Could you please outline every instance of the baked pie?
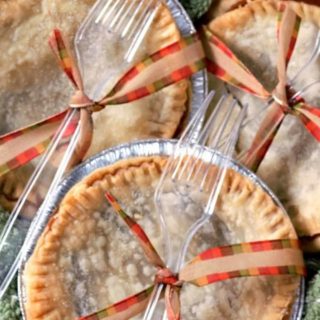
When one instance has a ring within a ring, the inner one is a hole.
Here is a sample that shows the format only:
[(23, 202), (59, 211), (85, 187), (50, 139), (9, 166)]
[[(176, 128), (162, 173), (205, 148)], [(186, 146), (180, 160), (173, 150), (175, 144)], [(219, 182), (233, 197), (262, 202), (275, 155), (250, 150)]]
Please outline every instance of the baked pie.
[[(320, 173), (318, 162), (320, 151), (319, 143), (309, 134), (299, 119), (291, 115), (287, 115), (280, 129), (258, 171), (258, 175), (267, 183), (276, 194), (287, 210), (299, 235), (309, 237), (320, 234), (320, 203), (319, 199), (320, 187), (319, 183)], [(253, 1), (246, 6), (225, 14), (212, 21), (208, 26), (212, 32), (228, 45), (269, 91), (274, 89), (278, 81), (276, 68), (278, 48), (276, 36), (277, 20), (277, 1)], [(320, 8), (298, 2), (288, 2), (288, 4), (302, 19), (296, 47), (288, 67), (288, 78), (292, 79), (310, 58), (320, 26)], [(239, 146), (240, 151), (247, 150), (259, 126), (264, 114), (256, 116), (266, 103), (259, 99), (230, 87), (232, 92), (242, 104), (249, 104), (249, 117), (257, 119), (248, 124), (241, 134)], [(319, 59), (314, 64), (300, 75), (295, 86), (296, 90), (319, 79), (320, 70)], [(313, 86), (305, 94), (306, 101), (313, 105), (320, 106), (319, 86)], [(214, 86), (218, 86), (217, 82)]]
[[(2, 53), (0, 59), (0, 115), (1, 119), (0, 134), (2, 134), (29, 124), (62, 110), (66, 107), (73, 90), (67, 78), (59, 68), (56, 60), (47, 43), (49, 34), (54, 27), (59, 27), (71, 42), (81, 21), (88, 12), (95, 0), (81, 0), (76, 3), (72, 0), (14, 0), (8, 1), (0, 0), (0, 49)], [(136, 139), (143, 139), (149, 137), (169, 138), (173, 137), (186, 113), (188, 96), (189, 81), (184, 80), (166, 88), (152, 95), (135, 102), (118, 106), (109, 106), (104, 110), (94, 115), (94, 129), (95, 133), (92, 146), (88, 153), (89, 156), (111, 146)], [(181, 35), (169, 10), (165, 5), (161, 5), (153, 24), (135, 60), (136, 61), (180, 39)], [(108, 60), (112, 66), (121, 64), (118, 46), (109, 46), (108, 51)], [(12, 175), (6, 178), (11, 180), (5, 184), (13, 185)], [(17, 176), (25, 171), (17, 170)], [(13, 193), (8, 193), (7, 198), (11, 197)]]
[[(39, 239), (32, 255), (26, 265), (23, 276), (26, 292), (26, 311), (28, 320), (53, 319), (69, 320), (92, 313), (142, 290), (152, 284), (156, 269), (147, 262), (141, 248), (124, 223), (114, 212), (107, 202), (104, 196), (105, 191), (111, 192), (121, 203), (129, 215), (135, 219), (142, 226), (158, 252), (162, 254), (162, 240), (160, 226), (154, 207), (153, 196), (167, 158), (154, 156), (123, 160), (95, 171), (78, 183), (67, 193)], [(184, 285), (181, 292), (182, 318), (187, 320), (238, 319), (276, 320), (289, 319), (290, 312), (300, 280), (295, 276), (261, 276), (233, 279), (198, 288), (188, 284)], [(189, 258), (193, 257), (209, 247), (248, 241), (297, 237), (289, 218), (282, 209), (275, 205), (269, 195), (249, 179), (230, 169), (227, 174), (213, 220), (194, 239), (190, 246), (188, 254)], [(174, 210), (176, 218), (169, 222), (175, 224), (178, 232), (183, 229), (187, 216), (193, 216), (202, 210), (204, 196), (193, 192), (178, 201), (171, 189), (166, 191), (167, 206), (166, 210)], [(142, 319), (141, 315), (134, 319)]]

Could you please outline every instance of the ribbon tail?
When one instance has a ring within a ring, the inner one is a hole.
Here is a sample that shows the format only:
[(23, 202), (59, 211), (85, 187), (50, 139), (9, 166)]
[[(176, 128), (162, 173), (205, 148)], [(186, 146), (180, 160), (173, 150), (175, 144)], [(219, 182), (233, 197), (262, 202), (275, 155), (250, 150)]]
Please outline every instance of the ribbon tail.
[(300, 18), (296, 14), (286, 3), (281, 1), (279, 4), (278, 22), (277, 29), (277, 34), (279, 49), (277, 61), (277, 65), (278, 77), (279, 81), (277, 86), (275, 92), (276, 97), (286, 105), (288, 104), (287, 97), (287, 92), (286, 88), (287, 80), (287, 67), (295, 47), (296, 42), (300, 24)]
[[(29, 162), (43, 153), (46, 149), (55, 133), (58, 129), (62, 121), (65, 117), (68, 111), (67, 110), (41, 121), (19, 130), (12, 132), (0, 137), (0, 176)], [(71, 132), (67, 132), (67, 134), (71, 134)]]
[(151, 293), (152, 293), (154, 286), (152, 286), (132, 296), (131, 296), (104, 309), (86, 316), (78, 318), (78, 320), (98, 320), (96, 319), (103, 320), (105, 319), (110, 320), (125, 320), (130, 319), (135, 316), (141, 313), (146, 307), (149, 301)]
[(75, 166), (81, 162), (84, 158), (91, 144), (93, 135), (93, 121), (91, 115), (91, 113), (86, 109), (81, 109), (80, 112), (80, 133), (78, 138), (76, 147), (71, 158), (69, 166), (71, 167)]
[(280, 68), (280, 73), (285, 73), (288, 64), (294, 51), (298, 35), (299, 30), (301, 23), (301, 19), (289, 6), (286, 2), (280, 1), (278, 5), (278, 13), (277, 36), (279, 44), (278, 72)]
[(244, 91), (262, 98), (266, 98), (270, 96), (270, 94), (248, 69), (226, 45), (207, 28), (204, 29), (204, 44), (207, 57), (206, 64), (207, 62), (207, 70), (220, 79)]
[(136, 221), (126, 214), (126, 213), (121, 207), (117, 200), (107, 191), (105, 195), (110, 204), (118, 215), (122, 218), (139, 242), (143, 250), (145, 255), (151, 263), (157, 267), (163, 268), (165, 265), (160, 256), (155, 249), (152, 244), (148, 237), (140, 225)]
[(256, 172), (269, 149), (284, 119), (285, 115), (280, 106), (275, 102), (269, 109), (266, 116), (262, 122), (258, 131), (256, 134), (252, 143), (245, 155), (239, 159), (241, 163), (253, 171)]
[(60, 65), (61, 68), (72, 83), (74, 87), (79, 90), (83, 90), (83, 86), (79, 70), (75, 61), (72, 55), (67, 41), (63, 37), (62, 32), (58, 29), (54, 29), (49, 37), (49, 44)]
[(320, 143), (320, 109), (315, 107), (310, 106), (303, 102), (304, 103), (300, 103), (293, 107), (294, 111), (296, 111), (298, 114), (299, 119), (301, 120), (305, 127), (314, 138), (316, 138)]
[(165, 299), (166, 311), (168, 320), (180, 320), (180, 301), (179, 294), (180, 288), (173, 286), (167, 285), (165, 291)]

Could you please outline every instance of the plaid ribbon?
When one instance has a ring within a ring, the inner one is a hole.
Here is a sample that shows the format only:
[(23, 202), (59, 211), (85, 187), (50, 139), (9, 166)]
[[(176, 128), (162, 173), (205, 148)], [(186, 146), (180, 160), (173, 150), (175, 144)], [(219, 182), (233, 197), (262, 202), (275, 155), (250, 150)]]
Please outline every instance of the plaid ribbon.
[[(204, 52), (199, 37), (195, 35), (191, 35), (160, 50), (136, 65), (123, 76), (111, 91), (100, 101), (93, 101), (85, 95), (80, 72), (67, 44), (59, 30), (54, 30), (49, 39), (49, 43), (58, 60), (61, 67), (75, 89), (75, 94), (70, 98), (69, 108), (80, 108), (81, 115), (80, 128), (80, 141), (76, 152), (79, 160), (84, 156), (91, 142), (92, 129), (91, 113), (103, 109), (106, 105), (127, 103), (142, 98), (190, 76), (205, 67)], [(46, 148), (61, 123), (68, 110), (32, 125), (0, 137), (0, 176), (30, 161), (41, 154)], [(28, 143), (15, 148), (16, 142), (21, 142), (27, 136)], [(75, 131), (77, 123), (68, 130), (70, 135)]]
[(294, 92), (288, 89), (287, 82), (286, 70), (291, 57), (294, 50), (301, 20), (286, 2), (279, 2), (278, 11), (277, 35), (279, 46), (278, 61), (277, 66), (279, 83), (272, 92), (268, 92), (249, 70), (223, 42), (211, 32), (208, 28), (204, 28), (205, 43), (207, 58), (207, 67), (209, 71), (223, 81), (236, 87), (243, 91), (256, 96), (264, 100), (271, 100), (272, 102), (265, 117), (248, 150), (243, 161), (245, 165), (253, 170), (257, 170), (274, 139), (286, 115), (290, 114), (299, 118), (309, 132), (320, 142), (320, 110), (316, 107), (307, 104), (303, 99), (299, 98), (292, 99)]
[[(25, 164), (37, 157), (40, 154), (45, 151), (52, 137), (57, 129), (57, 125), (56, 124), (61, 122), (66, 115), (66, 111), (55, 115), (43, 121), (36, 123), (31, 126), (24, 128), (18, 130), (4, 135), (0, 139), (0, 148), (2, 156), (6, 158), (0, 163), (0, 175)], [(29, 139), (33, 141), (31, 146), (27, 145), (25, 149), (14, 150), (14, 146), (21, 141), (22, 148), (24, 145), (25, 141)], [(39, 130), (40, 127), (42, 130), (42, 136), (40, 141), (35, 141), (33, 137), (33, 133), (35, 130)], [(70, 135), (74, 132), (75, 128), (71, 127), (67, 134), (71, 134)], [(17, 151), (10, 157), (6, 156), (12, 151)]]
[[(119, 217), (124, 221), (139, 242), (147, 258), (158, 270), (155, 276), (155, 284), (161, 283), (165, 285), (164, 294), (167, 312), (169, 320), (180, 320), (180, 306), (179, 295), (180, 289), (184, 282), (192, 283), (197, 286), (204, 286), (216, 282), (234, 278), (243, 277), (265, 275), (283, 275), (285, 274), (305, 276), (306, 270), (304, 265), (303, 256), (297, 239), (284, 239), (261, 241), (231, 245), (227, 246), (212, 248), (203, 252), (187, 263), (177, 275), (174, 274), (167, 268), (140, 225), (127, 215), (113, 196), (107, 192), (106, 197)], [(100, 320), (105, 319), (116, 320), (125, 320), (137, 315), (145, 310), (153, 291), (157, 286), (151, 286), (137, 294), (133, 295), (102, 310), (87, 316), (80, 317), (78, 320)]]

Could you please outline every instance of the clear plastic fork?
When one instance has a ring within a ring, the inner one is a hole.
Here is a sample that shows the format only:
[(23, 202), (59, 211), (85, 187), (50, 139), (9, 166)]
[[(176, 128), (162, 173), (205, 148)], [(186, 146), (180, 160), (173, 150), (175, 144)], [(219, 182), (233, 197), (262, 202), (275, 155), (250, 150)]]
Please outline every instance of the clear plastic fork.
[[(74, 109), (69, 111), (34, 171), (25, 189), (15, 207), (0, 237), (0, 300), (6, 291), (16, 273), (28, 244), (29, 239), (34, 239), (34, 232), (40, 227), (39, 223), (44, 218), (42, 213), (50, 198), (52, 192), (57, 186), (63, 176), (70, 166), (72, 157), (80, 135), (79, 125), (77, 125), (72, 136), (65, 135), (72, 125), (78, 124), (81, 111)], [(88, 47), (83, 45), (87, 42), (99, 42), (105, 45), (103, 40), (106, 33), (126, 43), (125, 51), (120, 53), (123, 57), (123, 63), (129, 65), (132, 61), (153, 20), (160, 5), (160, 0), (99, 0), (95, 4), (81, 25), (77, 32), (74, 42), (80, 70), (85, 82), (90, 70), (83, 73), (85, 64), (94, 66)], [(108, 74), (103, 61), (97, 68), (106, 73), (90, 88), (85, 88), (86, 94), (93, 99), (92, 92), (97, 91), (96, 87), (100, 89)], [(96, 76), (95, 67), (91, 72)], [(27, 234), (29, 238), (25, 240)]]
[[(199, 120), (205, 114), (214, 94), (211, 92), (185, 131), (177, 144), (173, 155), (169, 158), (155, 193), (155, 203), (157, 212), (160, 218), (165, 245), (166, 257), (166, 261), (167, 265), (174, 273), (178, 272), (183, 264), (188, 248), (193, 237), (209, 220), (214, 213), (214, 209), (236, 144), (240, 127), (245, 115), (246, 109), (245, 107), (236, 118), (234, 115), (234, 109), (236, 101), (225, 96), (221, 98), (200, 134), (198, 139), (194, 139), (194, 131)], [(196, 190), (201, 194), (209, 191), (209, 196), (203, 211), (199, 217), (190, 217), (184, 225), (184, 230), (179, 230), (180, 236), (170, 227), (170, 223), (175, 219), (187, 219), (186, 216), (177, 217), (177, 212), (165, 208), (167, 188), (175, 190), (184, 190), (181, 192), (185, 195)], [(143, 319), (145, 320), (154, 319), (153, 315), (156, 311), (158, 316), (157, 304), (164, 286), (160, 284), (153, 293)], [(212, 138), (209, 147), (220, 152), (212, 155), (210, 159), (204, 160), (203, 155), (206, 149), (204, 147), (211, 136)], [(228, 137), (221, 149), (220, 145), (221, 139), (226, 136)], [(212, 165), (213, 161), (216, 165), (217, 170), (212, 175)], [(165, 314), (163, 319), (167, 319)]]
[(295, 86), (300, 77), (307, 69), (310, 66), (317, 60), (320, 54), (320, 32), (319, 30), (316, 38), (315, 45), (311, 54), (309, 58), (306, 62), (299, 70), (296, 74), (289, 82), (290, 87), (293, 88), (294, 84)]

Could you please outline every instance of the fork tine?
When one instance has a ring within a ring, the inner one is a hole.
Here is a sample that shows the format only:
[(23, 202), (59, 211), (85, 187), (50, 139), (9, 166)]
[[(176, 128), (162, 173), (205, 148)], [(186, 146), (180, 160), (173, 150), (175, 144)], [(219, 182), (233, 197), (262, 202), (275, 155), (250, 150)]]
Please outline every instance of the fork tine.
[(142, 0), (143, 1), (139, 1), (139, 3), (136, 7), (129, 20), (126, 24), (124, 28), (124, 29), (121, 34), (121, 38), (125, 38), (126, 37), (134, 22), (136, 17), (137, 17), (139, 13), (141, 8), (143, 7), (144, 1)]
[[(122, 2), (122, 6), (126, 5), (125, 4), (125, 2), (123, 2), (123, 0), (114, 0), (114, 4), (113, 5), (106, 14), (106, 11), (103, 17), (102, 24), (102, 25), (106, 25), (107, 22), (109, 22), (109, 23), (112, 22), (112, 15), (117, 11), (118, 5)], [(111, 16), (111, 20), (109, 21), (109, 19)], [(108, 30), (109, 28), (109, 24), (108, 25)]]
[(134, 1), (131, 1), (123, 0), (123, 3), (121, 7), (119, 8), (118, 9), (116, 14), (112, 20), (111, 21), (109, 26), (109, 30), (113, 30), (115, 33), (115, 25), (120, 23), (120, 17), (125, 18), (126, 15), (129, 11), (127, 11), (126, 14), (122, 14), (126, 8), (128, 9), (129, 7), (134, 5)]
[(291, 88), (295, 83), (296, 81), (306, 68), (313, 63), (320, 54), (320, 30), (317, 35), (317, 36), (313, 50), (311, 55), (307, 61), (301, 68), (293, 78), (290, 82)]
[[(175, 161), (178, 159), (179, 163), (175, 166), (178, 167), (181, 165), (182, 159), (179, 154), (181, 153), (181, 144), (190, 144), (194, 138), (194, 134), (198, 129), (199, 123), (204, 116), (210, 104), (210, 103), (214, 96), (215, 92), (211, 91), (206, 98), (199, 109), (194, 116), (182, 134), (176, 146), (174, 154), (173, 159), (171, 159), (171, 167), (173, 166)], [(166, 172), (168, 173), (171, 171), (169, 170)]]
[[(206, 142), (211, 130), (216, 122), (218, 115), (221, 114), (221, 111), (227, 98), (227, 96), (222, 96), (219, 101), (217, 105), (207, 121), (205, 126), (201, 132), (198, 140), (198, 144), (203, 146)], [(180, 171), (184, 171), (187, 167), (190, 158), (190, 160), (194, 158), (199, 158), (201, 150), (197, 148), (193, 148), (191, 155), (190, 155), (188, 160), (185, 163), (185, 167)], [(194, 172), (196, 168), (197, 161), (194, 161), (194, 162), (189, 172), (189, 176), (187, 178), (187, 182), (189, 182), (194, 174)], [(199, 167), (198, 165), (197, 173), (199, 173), (201, 169), (201, 164)], [(198, 155), (195, 155), (195, 152), (198, 152)], [(198, 175), (196, 174), (195, 174), (196, 177)]]
[(224, 180), (230, 160), (235, 148), (242, 122), (245, 116), (247, 111), (248, 105), (246, 105), (241, 111), (240, 115), (236, 120), (229, 136), (228, 142), (225, 144), (222, 152), (225, 157), (219, 159), (217, 178), (215, 179), (210, 196), (205, 209), (206, 214), (212, 215)]
[[(105, 16), (109, 16), (113, 9), (117, 4), (117, 3), (122, 0), (114, 0), (114, 3), (112, 0), (108, 0), (110, 1), (105, 2), (103, 7), (99, 13), (95, 21), (96, 24), (100, 23), (105, 17)], [(111, 9), (110, 7), (111, 4)]]
[[(96, 20), (101, 12), (101, 8), (104, 4), (104, 2), (100, 1), (96, 1), (94, 5), (92, 7), (82, 23), (81, 24), (77, 32), (78, 35), (79, 33), (78, 41), (80, 41), (83, 37), (83, 31), (87, 29), (87, 27), (91, 24), (93, 20)], [(111, 0), (106, 0), (110, 3), (113, 1)]]
[[(234, 144), (232, 149), (230, 151), (229, 149), (230, 141), (233, 141), (233, 132), (236, 132), (238, 137), (238, 133), (241, 127), (241, 124), (243, 120), (242, 114), (246, 112), (246, 109), (245, 109), (241, 111), (240, 117), (233, 121), (232, 128), (231, 132), (227, 136), (225, 142), (222, 146), (219, 146), (219, 144), (222, 139), (222, 135), (221, 134), (220, 139), (215, 139), (214, 143), (211, 143), (209, 147), (216, 150), (221, 152), (221, 154), (227, 157), (231, 157), (234, 150)], [(225, 160), (218, 157), (218, 173), (213, 172), (212, 176), (214, 176), (210, 179), (205, 179), (208, 174), (209, 176), (210, 172), (210, 165), (208, 165), (204, 174), (204, 177), (202, 182), (201, 183), (201, 189), (204, 189), (206, 182), (210, 189), (213, 184), (213, 189), (215, 186), (215, 182), (219, 180), (222, 177), (219, 177), (219, 170), (221, 169), (220, 160), (224, 161)], [(233, 101), (233, 105), (230, 108), (230, 110), (234, 110), (235, 104), (236, 106), (236, 101)], [(210, 164), (216, 156), (216, 155), (213, 155), (210, 160)], [(239, 121), (240, 122), (239, 127), (240, 128), (237, 128), (238, 122)], [(227, 125), (226, 123), (225, 127), (226, 129)], [(228, 118), (230, 119), (230, 115)], [(230, 124), (232, 121), (231, 119)]]
[[(217, 150), (218, 144), (226, 130), (226, 129), (231, 121), (230, 122), (231, 115), (234, 109), (235, 103), (236, 103), (233, 99), (232, 105), (228, 105), (228, 109), (223, 119), (221, 124), (218, 125), (216, 123), (216, 118), (214, 118), (210, 125), (212, 129), (216, 124), (217, 128), (214, 133), (214, 138), (213, 142), (208, 146), (211, 148)], [(205, 171), (204, 171), (202, 180), (200, 184), (200, 190), (203, 190), (209, 170), (211, 161), (212, 161), (214, 156), (210, 159), (210, 163), (205, 163), (203, 160), (197, 170), (196, 176), (200, 176), (203, 166)]]
[(127, 6), (123, 6), (127, 9), (120, 18), (117, 22), (117, 24), (115, 25), (113, 30), (118, 33), (121, 29), (121, 26), (122, 28), (126, 19), (126, 17), (128, 17), (130, 13), (136, 4), (135, 1), (129, 1), (129, 4)]
[(233, 102), (232, 107), (229, 107), (225, 116), (223, 120), (221, 125), (217, 128), (217, 133), (215, 133), (213, 140), (210, 144), (210, 147), (214, 149), (216, 149), (218, 145), (218, 143), (221, 139), (223, 134), (225, 131), (228, 124), (233, 110), (236, 102), (233, 99)]
[[(155, 193), (155, 200), (156, 202), (164, 186), (164, 181), (172, 172), (176, 167), (180, 166), (182, 161), (180, 156), (181, 152), (181, 144), (186, 143), (188, 144), (192, 142), (194, 138), (194, 134), (196, 133), (198, 129), (199, 123), (204, 116), (214, 96), (215, 92), (211, 91), (208, 95), (203, 102), (201, 106), (191, 120), (182, 134), (176, 146), (172, 157), (170, 157), (161, 176), (160, 182), (157, 186)], [(174, 164), (177, 162), (178, 160), (178, 164)]]
[(221, 97), (217, 105), (214, 109), (206, 123), (206, 124), (200, 135), (199, 140), (199, 144), (204, 144), (206, 141), (210, 133), (212, 133), (210, 130), (212, 129), (213, 125), (217, 118), (220, 113), (221, 115), (221, 111), (227, 98), (227, 96), (225, 95)]
[(294, 101), (297, 97), (302, 96), (310, 89), (316, 85), (320, 83), (320, 81), (318, 80), (316, 80), (314, 81), (309, 84), (305, 85), (302, 89), (298, 91), (291, 97), (290, 101)]
[(161, 4), (161, 0), (98, 0), (96, 2), (79, 29), (78, 36), (74, 39), (78, 43), (82, 40), (85, 32), (91, 28), (87, 28), (94, 22), (97, 25), (106, 26), (109, 33), (116, 35), (119, 40), (129, 41), (124, 55), (124, 59), (126, 63), (131, 63), (149, 28)]
[[(143, 26), (145, 21), (148, 17), (148, 16), (154, 11), (150, 10), (154, 4), (154, 0), (147, 0), (147, 4), (144, 6), (142, 6), (140, 12), (136, 13), (136, 15), (137, 19), (134, 20), (132, 25), (130, 29), (128, 30), (127, 39), (131, 39), (134, 34), (136, 33), (140, 26)], [(141, 2), (145, 3), (146, 2), (142, 0)]]
[[(187, 161), (183, 161), (185, 154), (186, 153), (182, 152), (180, 158), (178, 155), (178, 163), (176, 166), (172, 175), (172, 179), (174, 180), (176, 179), (176, 175), (180, 172), (178, 179), (180, 179), (183, 172), (187, 166), (189, 162), (189, 160), (193, 155), (193, 149), (191, 155), (188, 156), (188, 160)], [(189, 131), (187, 126), (187, 128), (185, 132), (180, 139), (178, 144), (177, 145), (176, 149), (179, 153), (179, 149), (181, 151), (180, 147), (182, 143), (186, 144), (188, 148), (188, 146), (192, 141), (193, 131)], [(199, 111), (199, 115), (205, 116), (204, 115), (207, 110), (214, 95), (214, 94), (213, 90), (207, 97), (204, 102)], [(197, 139), (197, 144), (201, 140), (202, 134), (200, 134), (200, 138)], [(190, 127), (194, 128), (195, 123), (193, 123)], [(180, 170), (180, 168), (182, 164), (184, 169)], [(207, 125), (206, 125), (204, 130), (201, 132), (205, 131), (207, 127)]]
[(125, 59), (130, 62), (132, 61), (134, 53), (135, 53), (137, 49), (140, 45), (143, 40), (153, 21), (156, 14), (157, 14), (157, 10), (160, 6), (160, 2), (158, 2), (153, 9), (149, 10), (148, 11), (143, 20), (140, 24), (136, 23), (136, 27), (134, 33), (133, 30), (130, 36), (129, 34), (129, 40), (134, 34), (134, 38), (132, 40), (131, 45), (128, 50), (125, 56)]
[(182, 142), (185, 143), (191, 143), (194, 138), (194, 134), (196, 131), (199, 125), (199, 121), (203, 118), (215, 94), (215, 91), (211, 91), (207, 96), (203, 102), (201, 106), (192, 119), (182, 134), (179, 140), (178, 144), (179, 146)]

